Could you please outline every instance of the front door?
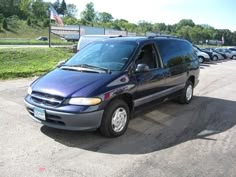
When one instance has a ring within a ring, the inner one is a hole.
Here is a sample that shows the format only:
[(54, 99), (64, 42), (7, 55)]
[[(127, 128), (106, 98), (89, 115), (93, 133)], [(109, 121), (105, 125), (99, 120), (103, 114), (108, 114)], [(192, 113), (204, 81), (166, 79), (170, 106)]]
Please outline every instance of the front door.
[(148, 66), (150, 70), (145, 72), (135, 73), (136, 81), (137, 79), (137, 87), (135, 95), (134, 93), (135, 106), (138, 106), (145, 103), (149, 102), (162, 96), (163, 91), (166, 89), (166, 78), (170, 76), (168, 69), (163, 68), (158, 54), (156, 49), (155, 44), (147, 44), (141, 48), (138, 56), (135, 62), (136, 66), (139, 64), (144, 64)]

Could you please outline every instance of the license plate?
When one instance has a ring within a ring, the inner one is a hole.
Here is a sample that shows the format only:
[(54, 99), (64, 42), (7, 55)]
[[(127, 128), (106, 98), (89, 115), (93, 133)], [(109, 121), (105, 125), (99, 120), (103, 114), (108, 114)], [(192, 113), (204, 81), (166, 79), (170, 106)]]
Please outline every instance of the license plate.
[(44, 120), (46, 120), (45, 111), (44, 109), (36, 108), (35, 106), (34, 111), (34, 116), (39, 119)]

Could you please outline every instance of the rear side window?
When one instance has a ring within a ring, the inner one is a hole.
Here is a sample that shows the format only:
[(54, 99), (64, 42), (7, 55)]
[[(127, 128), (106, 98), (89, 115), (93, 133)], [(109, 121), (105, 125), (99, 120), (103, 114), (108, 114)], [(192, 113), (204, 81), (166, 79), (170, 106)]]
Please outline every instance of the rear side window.
[(167, 67), (171, 67), (185, 63), (184, 62), (183, 55), (184, 55), (179, 44), (179, 41), (175, 40), (158, 40), (157, 42), (157, 46), (158, 46), (161, 57), (163, 61), (164, 66)]
[(196, 53), (195, 53), (193, 48), (191, 44), (185, 41), (179, 41), (179, 44), (183, 54), (184, 61), (186, 62), (190, 62), (197, 59), (197, 57)]

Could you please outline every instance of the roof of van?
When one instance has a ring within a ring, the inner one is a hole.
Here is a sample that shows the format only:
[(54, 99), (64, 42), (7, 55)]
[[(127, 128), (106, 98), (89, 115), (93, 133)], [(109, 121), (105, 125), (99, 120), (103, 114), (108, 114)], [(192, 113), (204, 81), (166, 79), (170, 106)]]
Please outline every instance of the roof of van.
[(105, 37), (103, 38), (110, 37), (119, 37), (121, 35), (81, 35), (81, 37), (102, 37), (100, 38)]
[(158, 36), (150, 37), (140, 36), (137, 36), (133, 37), (117, 37), (107, 38), (103, 40), (113, 40), (118, 41), (116, 40), (121, 41), (130, 41), (137, 42), (141, 42), (145, 41), (150, 40), (150, 41), (155, 39), (156, 40), (160, 39), (163, 40), (170, 40), (168, 39), (177, 40), (184, 40), (186, 39), (176, 38), (178, 37), (164, 36)]

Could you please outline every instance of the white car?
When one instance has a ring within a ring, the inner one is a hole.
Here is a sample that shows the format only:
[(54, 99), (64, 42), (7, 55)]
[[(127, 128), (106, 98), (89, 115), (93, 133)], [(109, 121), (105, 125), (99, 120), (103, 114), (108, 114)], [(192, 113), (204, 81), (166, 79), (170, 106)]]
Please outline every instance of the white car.
[(210, 56), (206, 53), (198, 49), (197, 47), (193, 46), (194, 49), (198, 57), (200, 63), (204, 63), (206, 61), (210, 61)]
[(108, 38), (116, 37), (120, 37), (120, 35), (85, 35), (81, 36), (78, 42), (77, 49), (77, 51), (81, 50), (82, 48), (93, 42), (98, 40), (102, 40)]
[(232, 52), (235, 53), (236, 51), (236, 47), (230, 47), (226, 48), (228, 49)]

